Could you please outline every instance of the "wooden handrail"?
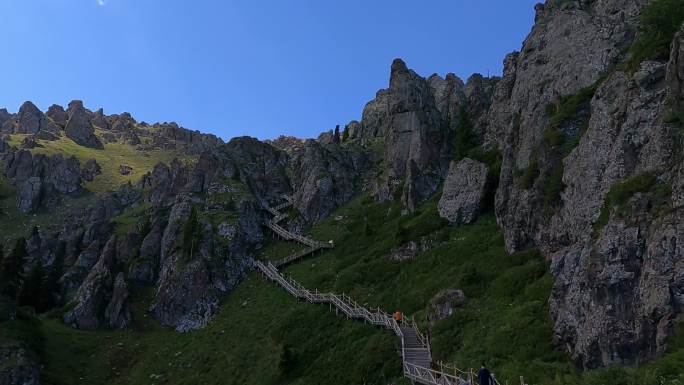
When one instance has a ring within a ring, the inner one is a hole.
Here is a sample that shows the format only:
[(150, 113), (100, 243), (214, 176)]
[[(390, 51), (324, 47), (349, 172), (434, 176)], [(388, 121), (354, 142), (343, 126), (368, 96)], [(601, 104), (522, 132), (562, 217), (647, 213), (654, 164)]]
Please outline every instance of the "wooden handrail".
[[(399, 322), (391, 315), (379, 309), (372, 311), (360, 305), (346, 294), (320, 293), (316, 290), (312, 292), (295, 280), (280, 273), (275, 265), (269, 262), (265, 264), (260, 261), (254, 261), (253, 266), (269, 279), (277, 283), (293, 296), (307, 301), (311, 303), (328, 303), (347, 317), (361, 319), (375, 325), (379, 325), (391, 330), (401, 339), (404, 376), (419, 383), (430, 385), (459, 385), (465, 381), (461, 378), (444, 372), (420, 366), (407, 361), (407, 354), (415, 354), (413, 352), (421, 352), (426, 353), (430, 356), (429, 347), (423, 343), (423, 336), (418, 329), (415, 322), (412, 318), (403, 319)], [(405, 346), (406, 342), (402, 327), (413, 329), (419, 342), (423, 347), (418, 348)]]
[[(278, 211), (294, 204), (294, 199), (290, 196), (284, 195), (285, 202), (273, 208), (265, 207), (268, 212), (274, 215), (273, 219), (266, 222), (266, 226), (275, 233), (287, 240), (294, 240), (309, 247), (305, 249), (294, 253), (278, 261), (265, 263), (258, 261), (253, 261), (253, 267), (259, 271), (270, 280), (277, 283), (284, 289), (296, 298), (305, 300), (311, 303), (327, 303), (350, 318), (361, 319), (374, 325), (378, 325), (391, 330), (401, 339), (402, 349), (403, 372), (405, 377), (415, 382), (428, 385), (460, 385), (472, 382), (473, 375), (472, 371), (465, 372), (453, 367), (453, 374), (446, 373), (443, 369), (437, 370), (419, 365), (410, 361), (410, 357), (416, 358), (415, 354), (426, 354), (430, 362), (432, 361), (431, 348), (429, 338), (421, 332), (414, 318), (404, 316), (398, 321), (390, 314), (379, 309), (367, 309), (344, 293), (340, 295), (309, 290), (292, 278), (286, 277), (278, 271), (279, 267), (297, 260), (320, 249), (334, 247), (333, 242), (328, 243), (317, 241), (289, 231), (277, 224), (288, 215)], [(415, 339), (410, 345), (407, 339), (412, 339), (411, 333), (415, 334)], [(417, 342), (421, 347), (415, 347)]]

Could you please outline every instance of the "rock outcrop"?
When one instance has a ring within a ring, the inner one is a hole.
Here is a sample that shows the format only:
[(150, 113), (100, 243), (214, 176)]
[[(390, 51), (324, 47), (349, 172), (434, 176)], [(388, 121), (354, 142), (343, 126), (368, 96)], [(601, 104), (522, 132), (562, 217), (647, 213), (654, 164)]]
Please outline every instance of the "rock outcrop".
[(65, 127), (65, 132), (66, 136), (78, 144), (87, 147), (97, 149), (103, 149), (104, 147), (99, 138), (95, 135), (88, 111), (84, 108), (81, 101), (72, 101), (69, 105), (67, 112), (68, 114), (68, 120)]
[(97, 175), (101, 175), (101, 168), (95, 159), (89, 159), (85, 164), (81, 170), (81, 176), (83, 180), (88, 181), (93, 181)]
[(449, 173), (444, 183), (443, 188), (442, 195), (438, 204), (438, 209), (440, 216), (455, 224), (465, 224), (473, 222), (476, 218), (481, 208), (486, 191), (488, 167), (483, 163), (467, 158), (465, 158), (460, 161), (451, 163)]
[(0, 346), (0, 385), (40, 385), (40, 365), (35, 354), (22, 345), (16, 344), (4, 344)]
[(105, 310), (104, 317), (108, 324), (109, 328), (114, 329), (123, 330), (128, 329), (131, 325), (131, 315), (129, 307), (129, 293), (125, 279), (124, 274), (119, 272), (114, 281), (111, 299)]
[(431, 327), (436, 323), (452, 315), (457, 308), (464, 306), (466, 301), (466, 297), (462, 290), (451, 289), (449, 290), (445, 290), (440, 292), (431, 299), (428, 305), (427, 316), (428, 321)]
[(114, 278), (117, 255), (115, 235), (106, 244), (98, 261), (92, 268), (73, 299), (73, 308), (63, 315), (64, 322), (78, 329), (95, 329), (106, 326), (116, 329), (124, 329), (130, 326), (131, 322), (130, 311), (128, 307), (128, 293), (122, 272)]
[(64, 159), (61, 154), (49, 156), (40, 154), (33, 156), (27, 149), (7, 152), (3, 157), (5, 169), (3, 174), (18, 188), (17, 207), (24, 212), (30, 212), (36, 209), (42, 203), (56, 200), (60, 194), (74, 194), (81, 191), (81, 174), (80, 165), (77, 159), (73, 157)]
[[(673, 319), (680, 309), (682, 256), (677, 247), (682, 239), (676, 224), (680, 220), (677, 200), (669, 192), (681, 168), (676, 127), (663, 121), (666, 113), (673, 108), (666, 100), (681, 88), (677, 70), (678, 44), (674, 43), (670, 62), (644, 61), (632, 74), (615, 67), (625, 49), (634, 40), (639, 12), (646, 2), (638, 0), (605, 0), (592, 2), (549, 1), (537, 7), (536, 23), (521, 50), (506, 57), (503, 79), (496, 87), (494, 100), (488, 113), (486, 140), (497, 143), (504, 156), (496, 199), (496, 213), (509, 253), (536, 245), (552, 260), (552, 271), (556, 280), (550, 303), (557, 341), (581, 367), (592, 368), (614, 364), (635, 365), (661, 355), (665, 350)], [(608, 201), (608, 192), (624, 180), (645, 180), (643, 190), (630, 193), (623, 202)], [(577, 104), (573, 115), (559, 120), (552, 117), (570, 96)], [(559, 145), (574, 140), (576, 148)], [(659, 188), (666, 192), (660, 197)]]
[[(397, 199), (401, 201), (407, 209), (411, 210), (435, 192), (446, 175), (453, 152), (453, 141), (460, 131), (471, 128), (463, 127), (463, 114), (467, 114), (471, 121), (480, 122), (487, 110), (498, 79), (472, 75), (467, 84), (451, 73), (444, 79), (437, 75), (424, 79), (408, 68), (404, 62), (397, 58), (392, 64), (389, 89), (377, 91), (376, 98), (365, 106), (360, 124), (352, 122), (347, 126), (348, 137), (366, 144), (373, 138), (381, 138), (385, 146), (382, 160), (385, 164), (382, 175), (370, 182), (370, 188), (379, 200)], [(484, 137), (485, 123), (474, 125), (480, 136)]]
[(359, 147), (355, 150), (348, 148), (344, 149), (336, 144), (322, 144), (313, 140), (309, 140), (300, 148), (294, 152), (292, 164), (295, 177), (293, 182), (295, 186), (295, 206), (307, 221), (315, 221), (326, 217), (342, 204), (350, 200), (358, 190), (358, 174), (365, 167), (366, 157)]

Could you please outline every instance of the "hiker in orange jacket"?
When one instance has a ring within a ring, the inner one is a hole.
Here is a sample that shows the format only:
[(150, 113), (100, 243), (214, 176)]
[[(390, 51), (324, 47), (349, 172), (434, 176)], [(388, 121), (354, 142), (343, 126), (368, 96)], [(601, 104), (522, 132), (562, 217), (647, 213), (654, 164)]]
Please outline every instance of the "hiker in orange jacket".
[(398, 311), (396, 311), (393, 315), (394, 320), (398, 322), (400, 322), (402, 319), (402, 313)]

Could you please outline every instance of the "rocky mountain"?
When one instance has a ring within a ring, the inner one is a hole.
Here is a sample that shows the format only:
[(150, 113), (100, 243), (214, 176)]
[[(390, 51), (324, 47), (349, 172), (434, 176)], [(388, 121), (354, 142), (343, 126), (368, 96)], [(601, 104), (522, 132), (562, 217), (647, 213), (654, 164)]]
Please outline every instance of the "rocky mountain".
[[(642, 364), (665, 354), (684, 305), (684, 239), (682, 209), (684, 197), (682, 149), (684, 113), (684, 3), (672, 0), (550, 0), (535, 7), (535, 24), (520, 50), (505, 57), (503, 76), (487, 78), (475, 73), (464, 82), (455, 75), (421, 77), (398, 58), (390, 66), (389, 86), (364, 106), (361, 119), (309, 141), (285, 136), (265, 143), (245, 136), (225, 143), (213, 136), (183, 129), (174, 123), (145, 124), (127, 114), (113, 115), (90, 111), (76, 100), (65, 109), (55, 105), (45, 113), (26, 101), (15, 115), (0, 109), (0, 158), (4, 180), (16, 190), (16, 206), (23, 214), (61, 205), (63, 197), (84, 194), (102, 171), (99, 162), (40, 152), (45, 143), (66, 140), (93, 151), (105, 151), (110, 144), (130, 146), (140, 153), (161, 149), (178, 151), (175, 160), (157, 163), (150, 171), (112, 191), (94, 194), (93, 201), (64, 220), (56, 231), (36, 230), (27, 235), (25, 272), (38, 265), (48, 269), (62, 263), (58, 288), (49, 294), (63, 307), (62, 322), (79, 329), (132, 328), (129, 286), (141, 284), (155, 287), (149, 313), (161, 324), (183, 332), (205, 327), (216, 313), (222, 296), (237, 287), (264, 242), (265, 208), (278, 202), (284, 194), (292, 195), (297, 215), (287, 225), (297, 230), (325, 218), (361, 193), (379, 202), (397, 201), (407, 216), (437, 193), (439, 215), (454, 226), (473, 223), (481, 213), (493, 208), (509, 254), (536, 247), (550, 263), (554, 283), (548, 304), (554, 331), (554, 344), (580, 368)], [(5, 355), (28, 355), (22, 349)], [(21, 367), (31, 376), (32, 366)]]

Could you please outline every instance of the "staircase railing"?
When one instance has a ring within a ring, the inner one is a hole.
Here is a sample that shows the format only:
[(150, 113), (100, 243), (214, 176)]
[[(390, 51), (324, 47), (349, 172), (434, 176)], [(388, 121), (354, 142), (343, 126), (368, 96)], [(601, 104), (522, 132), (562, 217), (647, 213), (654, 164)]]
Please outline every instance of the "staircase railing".
[[(370, 310), (360, 305), (347, 294), (321, 293), (307, 289), (297, 281), (280, 273), (275, 265), (269, 262), (254, 261), (253, 266), (269, 279), (277, 283), (294, 297), (313, 303), (328, 303), (347, 317), (361, 319), (372, 324), (382, 326), (393, 331), (402, 341), (402, 358), (404, 375), (411, 380), (424, 384), (433, 385), (460, 385), (466, 382), (460, 377), (414, 364), (406, 360), (407, 352), (416, 350), (425, 351), (429, 354), (429, 344), (425, 344), (426, 339), (418, 329), (413, 318), (402, 319), (399, 323), (393, 316), (379, 309)], [(406, 342), (402, 327), (410, 328), (414, 330), (419, 342), (424, 348), (405, 348)]]

